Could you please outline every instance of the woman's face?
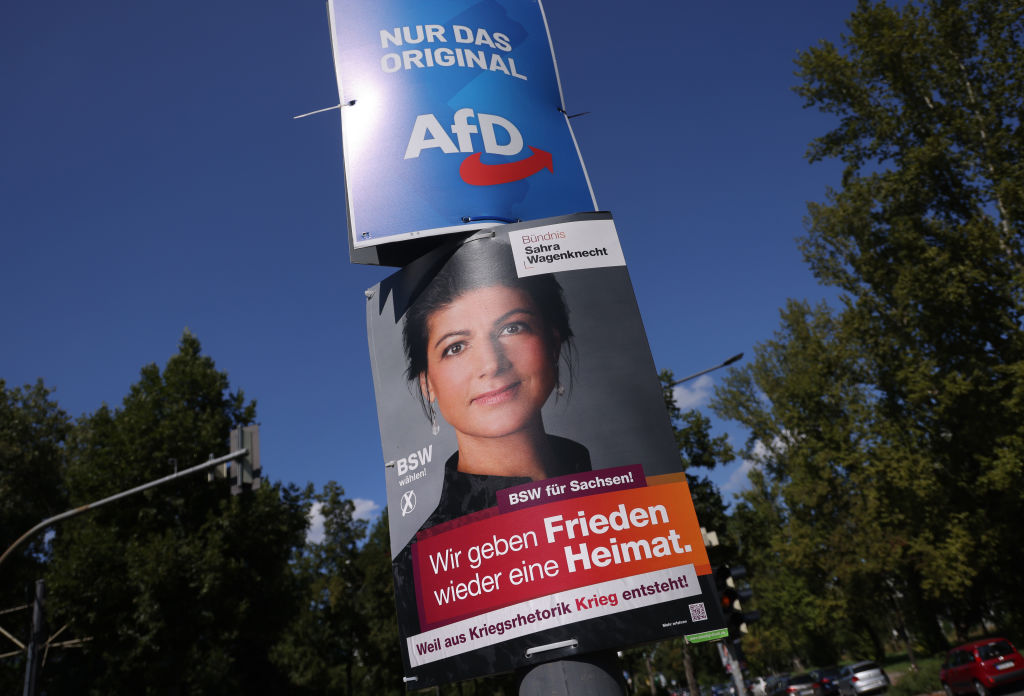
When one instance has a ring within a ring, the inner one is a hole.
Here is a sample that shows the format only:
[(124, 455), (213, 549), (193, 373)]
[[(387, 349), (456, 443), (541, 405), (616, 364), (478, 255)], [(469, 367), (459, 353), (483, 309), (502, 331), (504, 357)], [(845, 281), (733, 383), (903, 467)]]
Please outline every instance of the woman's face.
[(560, 340), (547, 329), (539, 311), (527, 293), (500, 285), (468, 291), (428, 318), (427, 370), (421, 377), (421, 385), (428, 399), (436, 399), (443, 418), (460, 434), (481, 437), (501, 437), (541, 424), (540, 411), (555, 385)]

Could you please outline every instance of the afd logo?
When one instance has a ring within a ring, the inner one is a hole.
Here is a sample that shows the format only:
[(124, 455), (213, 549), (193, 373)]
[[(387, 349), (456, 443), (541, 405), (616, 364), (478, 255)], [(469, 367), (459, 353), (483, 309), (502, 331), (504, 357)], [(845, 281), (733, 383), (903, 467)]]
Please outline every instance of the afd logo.
[(485, 165), (481, 160), (482, 152), (475, 151), (473, 135), (479, 135), (484, 153), (515, 157), (524, 150), (524, 141), (521, 132), (511, 121), (498, 115), (481, 113), (477, 114), (470, 108), (462, 108), (455, 112), (450, 129), (455, 141), (448, 135), (448, 131), (433, 114), (422, 114), (417, 116), (408, 143), (404, 159), (417, 159), (424, 150), (438, 148), (446, 154), (471, 153), (460, 165), (459, 172), (462, 180), (471, 185), (486, 186), (507, 183), (524, 179), (546, 169), (553, 173), (553, 161), (551, 153), (529, 146), (532, 155), (518, 161)]

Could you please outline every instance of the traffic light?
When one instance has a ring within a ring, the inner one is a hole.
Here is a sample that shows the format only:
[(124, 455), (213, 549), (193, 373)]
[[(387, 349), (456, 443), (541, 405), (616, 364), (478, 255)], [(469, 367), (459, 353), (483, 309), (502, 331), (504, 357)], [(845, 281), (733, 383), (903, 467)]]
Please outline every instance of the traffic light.
[(748, 632), (748, 625), (761, 618), (761, 611), (743, 611), (743, 605), (749, 603), (753, 593), (749, 587), (740, 587), (736, 581), (741, 580), (747, 575), (744, 567), (739, 565), (719, 567), (715, 572), (715, 581), (722, 613), (731, 638), (736, 639)]
[(260, 487), (261, 479), (261, 469), (259, 453), (259, 430), (256, 424), (232, 430), (230, 434), (230, 448), (232, 452), (245, 448), (246, 454), (231, 463), (227, 476), (232, 479), (231, 494), (238, 495), (247, 489), (256, 490)]
[[(210, 482), (217, 480), (225, 480), (229, 475), (229, 462), (224, 462), (217, 465), (212, 469), (207, 470), (207, 481)], [(209, 456), (209, 461), (214, 459), (212, 452)]]

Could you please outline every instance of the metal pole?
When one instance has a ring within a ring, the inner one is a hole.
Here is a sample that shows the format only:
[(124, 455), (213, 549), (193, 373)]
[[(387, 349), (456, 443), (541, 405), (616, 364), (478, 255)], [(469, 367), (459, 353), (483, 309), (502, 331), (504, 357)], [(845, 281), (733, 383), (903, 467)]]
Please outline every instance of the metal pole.
[(687, 690), (691, 696), (700, 696), (699, 686), (695, 677), (693, 665), (693, 660), (690, 645), (684, 638), (683, 643), (684, 665), (684, 671), (687, 684)]
[(522, 676), (519, 683), (519, 696), (624, 696), (626, 692), (618, 662), (617, 654), (613, 651), (605, 651), (572, 658), (565, 658), (531, 667)]
[(109, 503), (157, 486), (192, 474), (222, 463), (236, 459), (246, 454), (248, 450), (243, 448), (216, 459), (212, 459), (192, 467), (149, 482), (128, 490), (120, 492), (108, 497), (64, 512), (44, 520), (33, 527), (15, 541), (0, 557), (0, 565), (18, 547), (36, 533), (55, 523)]
[(731, 640), (727, 639), (718, 643), (718, 648), (723, 665), (729, 673), (733, 681), (736, 696), (747, 696), (740, 662), (736, 657)]
[(744, 353), (739, 353), (728, 358), (718, 365), (708, 368), (685, 377), (674, 381), (668, 385), (672, 387), (726, 366), (733, 364), (743, 358)]
[(26, 669), (23, 696), (35, 696), (37, 679), (38, 657), (39, 650), (46, 638), (43, 615), (43, 604), (45, 596), (45, 585), (44, 580), (40, 579), (35, 582), (35, 593), (33, 606), (32, 625), (26, 652)]

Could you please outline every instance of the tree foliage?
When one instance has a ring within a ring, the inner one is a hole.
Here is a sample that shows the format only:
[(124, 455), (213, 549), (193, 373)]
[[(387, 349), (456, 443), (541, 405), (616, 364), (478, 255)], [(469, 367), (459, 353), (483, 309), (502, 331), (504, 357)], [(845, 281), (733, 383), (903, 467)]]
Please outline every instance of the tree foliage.
[(391, 560), (388, 513), (386, 508), (372, 526), (366, 541), (361, 548), (357, 563), (361, 582), (357, 599), (360, 614), (366, 623), (366, 634), (362, 647), (363, 681), (365, 693), (399, 695), (402, 691), (402, 681), (403, 671), (399, 648), (398, 626), (395, 613), (395, 596)]
[(666, 369), (659, 374), (664, 402), (669, 415), (680, 456), (680, 462), (688, 481), (698, 518), (706, 529), (725, 531), (726, 525), (725, 505), (718, 490), (703, 471), (709, 471), (734, 459), (734, 454), (726, 435), (712, 436), (710, 420), (696, 409), (684, 411), (679, 408), (673, 390), (674, 374)]
[(721, 415), (747, 423), (750, 434), (746, 456), (758, 465), (734, 513), (734, 521), (766, 620), (757, 624), (747, 650), (778, 670), (792, 669), (789, 662), (795, 655), (802, 664), (836, 662), (839, 652), (835, 636), (835, 616), (850, 614), (850, 601), (872, 573), (891, 562), (889, 528), (876, 522), (885, 514), (864, 494), (884, 465), (873, 452), (875, 441), (870, 429), (872, 395), (861, 378), (860, 354), (846, 343), (838, 322), (829, 309), (792, 302), (782, 314), (782, 326), (773, 340), (757, 346), (754, 360), (730, 376), (716, 394), (715, 407)]
[(812, 144), (811, 158), (838, 157), (845, 163), (843, 190), (830, 193), (827, 204), (812, 206), (804, 253), (817, 275), (845, 291), (848, 305), (843, 317), (868, 360), (890, 454), (909, 464), (900, 476), (889, 476), (891, 504), (899, 506), (914, 532), (907, 537), (915, 579), (925, 600), (945, 599), (958, 623), (996, 608), (977, 604), (975, 597), (984, 595), (1019, 617), (1021, 607), (1008, 590), (1011, 567), (1000, 547), (1020, 544), (1020, 532), (1005, 522), (1020, 514), (1024, 418), (1019, 397), (1024, 357), (1024, 138), (1020, 120), (1024, 104), (1024, 9), (1020, 3), (965, 0), (907, 4), (899, 9), (863, 1), (851, 21), (845, 58), (824, 46), (807, 52), (799, 61), (807, 103), (840, 115), (841, 126)]
[(369, 624), (359, 605), (363, 579), (359, 559), (359, 544), (365, 536), (365, 522), (353, 519), (354, 504), (343, 497), (344, 490), (332, 481), (313, 498), (323, 521), (324, 533), (322, 540), (308, 543), (299, 550), (293, 568), (301, 588), (302, 596), (294, 616), (274, 650), (275, 661), (283, 666), (293, 683), (309, 694), (351, 694), (362, 672), (362, 647), (367, 640)]
[(756, 558), (758, 594), (767, 615), (750, 643), (765, 662), (777, 665), (789, 655), (815, 660), (826, 622), (846, 629), (835, 636), (833, 650), (884, 651), (884, 636), (895, 630), (908, 651), (940, 649), (947, 638), (938, 629), (940, 620), (951, 621), (959, 635), (987, 620), (1010, 628), (1024, 616), (1011, 549), (1021, 546), (1022, 487), (1024, 452), (1024, 162), (1024, 5), (990, 0), (925, 0), (897, 4), (860, 0), (840, 46), (826, 41), (798, 55), (797, 72), (805, 104), (836, 116), (839, 125), (810, 143), (809, 160), (839, 159), (844, 165), (841, 187), (827, 190), (824, 202), (810, 204), (802, 251), (815, 276), (842, 292), (838, 310), (790, 303), (775, 338), (757, 347), (757, 359), (732, 375), (716, 394), (715, 411), (749, 427), (748, 456), (758, 456), (760, 466), (737, 512), (737, 523)]
[[(47, 388), (41, 380), (32, 385), (10, 388), (0, 378), (0, 554), (33, 526), (67, 508), (66, 488), (63, 483), (65, 444), (71, 425), (68, 416), (52, 398), (52, 390)], [(0, 593), (0, 602), (5, 606), (10, 602), (23, 600), (22, 589), (11, 590), (20, 584), (29, 585), (38, 577), (39, 562), (37, 556), (45, 550), (42, 537), (37, 537), (26, 542), (13, 557), (5, 561), (3, 589)], [(18, 582), (10, 581), (15, 576), (20, 577)]]
[[(87, 649), (67, 657), (66, 669), (49, 669), (49, 693), (227, 693), (287, 687), (287, 681), (271, 663), (267, 653), (293, 611), (292, 578), (288, 564), (294, 547), (301, 544), (306, 525), (305, 502), (297, 491), (272, 484), (246, 497), (229, 497), (223, 487), (211, 485), (201, 476), (192, 476), (105, 506), (58, 527), (47, 579), (54, 627), (67, 623), (76, 636), (90, 638)], [(163, 370), (148, 364), (117, 410), (104, 406), (80, 420), (68, 442), (67, 486), (72, 505), (83, 505), (226, 452), (229, 429), (253, 421), (256, 407), (239, 392), (229, 393), (227, 377), (201, 352), (198, 340), (186, 331), (178, 350)]]
[[(63, 481), (65, 444), (71, 425), (68, 416), (52, 399), (52, 392), (41, 380), (29, 386), (8, 388), (4, 380), (0, 378), (0, 555), (36, 524), (67, 509), (66, 488)], [(45, 536), (35, 535), (10, 554), (0, 569), (0, 611), (24, 607), (32, 596), (33, 584), (46, 572), (43, 557), (46, 551)], [(0, 693), (14, 693), (21, 685), (23, 666), (20, 659), (0, 664)], [(0, 613), (0, 624), (7, 632), (20, 634), (24, 638), (30, 622), (28, 609)], [(17, 647), (7, 636), (0, 636), (0, 655)]]

